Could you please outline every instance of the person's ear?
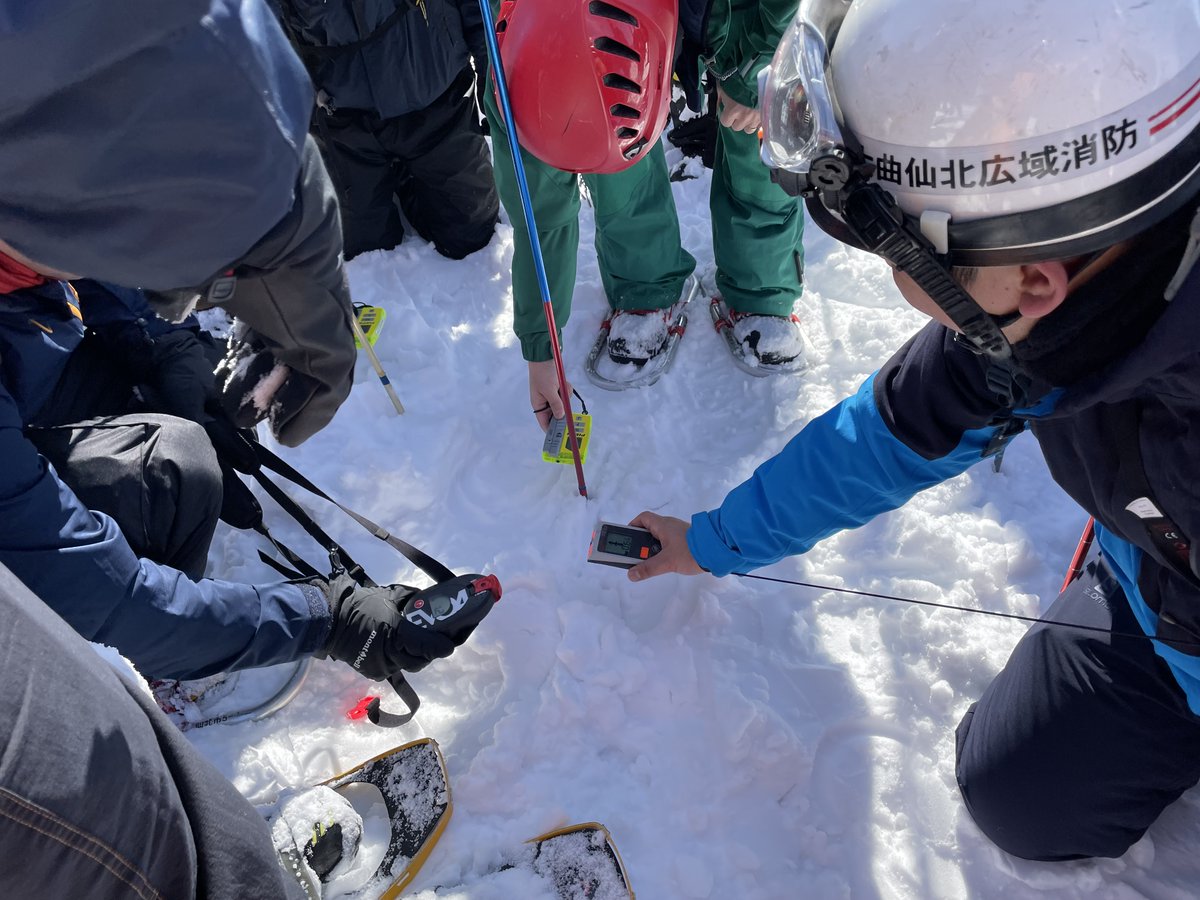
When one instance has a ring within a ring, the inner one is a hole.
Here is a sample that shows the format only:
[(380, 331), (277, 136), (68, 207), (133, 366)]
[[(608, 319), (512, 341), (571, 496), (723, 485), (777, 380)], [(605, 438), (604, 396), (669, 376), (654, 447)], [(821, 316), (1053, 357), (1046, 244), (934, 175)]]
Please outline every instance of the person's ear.
[(1060, 261), (1049, 261), (1025, 265), (1021, 267), (1020, 297), (1018, 310), (1023, 317), (1034, 319), (1045, 317), (1055, 310), (1067, 297), (1070, 277), (1065, 264)]

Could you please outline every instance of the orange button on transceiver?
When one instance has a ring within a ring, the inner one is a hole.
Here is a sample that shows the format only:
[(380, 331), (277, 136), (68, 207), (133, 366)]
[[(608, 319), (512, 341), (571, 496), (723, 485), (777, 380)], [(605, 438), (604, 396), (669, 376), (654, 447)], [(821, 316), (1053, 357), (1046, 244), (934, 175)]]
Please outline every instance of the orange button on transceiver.
[(648, 559), (649, 555), (649, 547), (642, 547), (639, 554), (642, 559)]

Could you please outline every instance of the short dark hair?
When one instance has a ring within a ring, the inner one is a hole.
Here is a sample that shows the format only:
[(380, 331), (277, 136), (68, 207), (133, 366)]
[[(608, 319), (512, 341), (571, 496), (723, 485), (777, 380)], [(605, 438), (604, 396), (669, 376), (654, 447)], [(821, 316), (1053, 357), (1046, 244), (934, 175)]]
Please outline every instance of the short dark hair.
[(979, 267), (951, 266), (950, 271), (951, 277), (963, 288), (968, 288), (976, 280), (979, 271)]

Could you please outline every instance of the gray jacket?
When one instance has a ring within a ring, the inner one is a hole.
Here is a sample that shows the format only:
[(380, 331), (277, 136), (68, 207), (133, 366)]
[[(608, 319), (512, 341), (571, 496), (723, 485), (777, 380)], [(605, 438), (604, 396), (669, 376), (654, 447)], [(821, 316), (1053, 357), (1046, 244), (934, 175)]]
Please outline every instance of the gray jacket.
[(64, 271), (124, 285), (155, 290), (198, 286), (238, 264), (240, 285), (227, 307), (261, 334), (278, 359), (317, 383), (312, 395), (277, 433), (283, 443), (297, 444), (325, 425), (349, 392), (355, 352), (349, 324), (350, 304), (340, 256), (340, 221), (324, 167), (306, 142), (313, 95), (310, 82), (269, 8), (260, 0), (38, 0), (0, 0), (0, 238), (33, 260)]

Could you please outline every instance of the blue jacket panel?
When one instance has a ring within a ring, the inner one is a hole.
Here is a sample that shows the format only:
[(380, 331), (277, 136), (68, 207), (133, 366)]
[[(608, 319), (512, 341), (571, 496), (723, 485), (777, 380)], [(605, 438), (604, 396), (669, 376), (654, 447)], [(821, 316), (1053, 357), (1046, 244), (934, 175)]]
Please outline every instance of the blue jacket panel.
[(749, 480), (731, 491), (719, 509), (694, 515), (687, 539), (695, 559), (716, 575), (745, 572), (806, 551), (822, 539), (838, 531), (863, 525), (879, 514), (900, 507), (917, 492), (960, 473), (979, 460), (994, 435), (994, 428), (979, 428), (962, 433), (957, 447), (938, 459), (926, 459), (896, 438), (888, 429), (875, 404), (873, 377), (854, 395), (812, 422), (777, 455), (759, 467)]
[[(1101, 525), (1096, 526), (1096, 541), (1107, 564), (1129, 599), (1134, 616), (1145, 633), (1151, 635), (1158, 633), (1160, 618), (1147, 602), (1138, 585), (1138, 573), (1143, 569), (1143, 551), (1135, 545), (1116, 536)], [(1186, 695), (1189, 706), (1193, 713), (1200, 715), (1200, 659), (1171, 646), (1155, 641), (1154, 646), (1158, 655), (1162, 657)]]
[(42, 286), (0, 296), (0, 384), (8, 394), (21, 424), (33, 419), (50, 397), (72, 353), (83, 339), (84, 329), (76, 295), (66, 283), (52, 282)]
[[(1192, 709), (1200, 715), (1200, 579), (1196, 538), (1200, 536), (1200, 483), (1194, 474), (1200, 454), (1200, 269), (1195, 269), (1171, 304), (1162, 304), (1161, 291), (1173, 270), (1133, 261), (1130, 272), (1107, 275), (1090, 289), (1100, 293), (1123, 278), (1138, 293), (1127, 301), (1156, 309), (1144, 335), (1114, 360), (1085, 369), (1087, 374), (1063, 388), (1040, 384), (1028, 409), (1004, 410), (987, 388), (982, 362), (943, 327), (932, 322), (889, 361), (857, 394), (812, 422), (746, 482), (733, 490), (718, 509), (694, 515), (687, 539), (697, 563), (717, 574), (745, 571), (803, 551), (834, 531), (855, 526), (995, 451), (1027, 422), (1039, 442), (1053, 478), (1099, 523), (1100, 547), (1148, 634), (1180, 645), (1154, 644), (1187, 693)], [(1191, 548), (1190, 562), (1171, 559), (1136, 512), (1140, 498), (1152, 501)], [(1097, 360), (1096, 340), (1084, 334), (1079, 352)]]
[(312, 86), (264, 0), (132, 0), (119, 4), (89, 0), (0, 0), (0, 170), (5, 176), (0, 201), (0, 237), (31, 258), (55, 268), (117, 283), (160, 289), (202, 284), (241, 257), (290, 210), (312, 107)]
[(58, 282), (0, 297), (0, 561), (86, 638), (115, 646), (149, 677), (196, 677), (221, 671), (280, 663), (306, 655), (321, 647), (329, 630), (330, 614), (322, 592), (307, 585), (281, 584), (254, 586), (211, 580), (191, 581), (178, 571), (136, 557), (111, 518), (86, 509), (22, 432), (27, 415), (38, 410), (82, 336), (82, 325), (72, 308), (70, 288)]

